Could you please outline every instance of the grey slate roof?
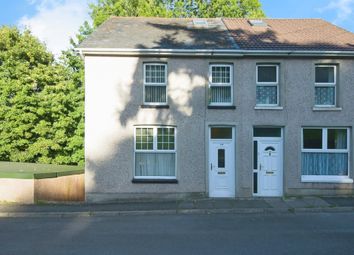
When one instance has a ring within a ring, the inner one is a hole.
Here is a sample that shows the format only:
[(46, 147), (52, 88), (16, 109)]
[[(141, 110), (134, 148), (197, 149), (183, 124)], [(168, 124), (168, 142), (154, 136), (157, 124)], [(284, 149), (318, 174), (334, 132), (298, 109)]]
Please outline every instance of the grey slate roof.
[(237, 47), (221, 19), (206, 19), (208, 23), (208, 27), (202, 26), (193, 26), (193, 19), (178, 19), (156, 18), (119, 17), (118, 17), (112, 17), (100, 26), (86, 39), (80, 44), (79, 48), (109, 48), (132, 49), (237, 49)]
[[(251, 25), (249, 20), (242, 18), (231, 18), (195, 19), (173, 18), (117, 17), (112, 17), (100, 26), (87, 38), (81, 43), (78, 49), (88, 48), (93, 49), (125, 49), (129, 50), (140, 49), (150, 49), (189, 50), (193, 49), (204, 50), (277, 50), (320, 51), (341, 51), (354, 52), (354, 34), (321, 19), (262, 19), (267, 25), (259, 27)], [(195, 20), (203, 21), (207, 21), (207, 25), (199, 24), (194, 24)]]

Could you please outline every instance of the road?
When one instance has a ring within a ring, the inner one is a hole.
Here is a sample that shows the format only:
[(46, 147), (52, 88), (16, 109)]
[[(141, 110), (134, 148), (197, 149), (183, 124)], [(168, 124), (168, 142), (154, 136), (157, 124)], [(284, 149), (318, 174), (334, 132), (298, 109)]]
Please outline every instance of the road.
[(126, 216), (108, 217), (44, 218), (0, 218), (0, 254), (9, 255), (17, 255), (22, 254), (31, 255), (48, 254), (53, 255), (62, 254), (66, 255), (73, 254), (95, 255), (118, 254), (128, 255), (139, 254), (157, 255), (162, 254), (195, 254), (212, 255), (231, 254), (235, 255), (246, 254), (322, 254), (344, 254), (349, 255), (354, 254), (354, 213), (305, 213), (301, 214), (253, 214), (169, 215)]

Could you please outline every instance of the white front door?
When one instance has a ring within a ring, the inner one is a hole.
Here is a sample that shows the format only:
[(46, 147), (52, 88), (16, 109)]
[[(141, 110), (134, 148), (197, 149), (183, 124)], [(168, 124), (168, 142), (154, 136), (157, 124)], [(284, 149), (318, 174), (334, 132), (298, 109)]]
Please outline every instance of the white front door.
[(283, 170), (282, 159), (283, 155), (282, 146), (282, 140), (275, 138), (264, 138), (258, 140), (258, 150), (259, 164), (258, 169), (259, 182), (259, 187), (258, 196), (283, 196)]
[[(215, 136), (210, 136), (209, 139), (209, 196), (212, 197), (235, 197), (235, 155), (234, 134), (232, 126), (227, 128), (231, 130), (224, 130), (230, 135), (224, 136), (219, 136), (220, 132)], [(230, 139), (219, 139), (220, 138), (228, 138)], [(210, 129), (217, 128), (217, 127), (213, 127)]]

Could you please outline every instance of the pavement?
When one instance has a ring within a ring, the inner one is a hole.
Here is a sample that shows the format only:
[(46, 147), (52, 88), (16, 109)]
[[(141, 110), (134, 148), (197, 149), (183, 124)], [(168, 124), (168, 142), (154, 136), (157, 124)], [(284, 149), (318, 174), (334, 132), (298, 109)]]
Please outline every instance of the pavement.
[(286, 197), (282, 198), (276, 198), (226, 199), (215, 199), (207, 198), (203, 199), (171, 200), (160, 200), (156, 199), (152, 200), (125, 200), (113, 201), (109, 203), (44, 203), (32, 205), (8, 204), (0, 204), (0, 217), (78, 217), (103, 216), (165, 214), (205, 214), (228, 213), (241, 213), (245, 214), (250, 213), (286, 213), (309, 212), (354, 212), (354, 197)]

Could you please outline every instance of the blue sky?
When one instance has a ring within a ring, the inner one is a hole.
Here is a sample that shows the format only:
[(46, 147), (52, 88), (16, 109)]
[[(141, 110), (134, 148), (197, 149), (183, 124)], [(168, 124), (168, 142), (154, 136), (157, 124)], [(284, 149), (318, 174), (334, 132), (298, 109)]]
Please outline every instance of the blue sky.
[[(79, 27), (84, 21), (89, 19), (88, 12), (88, 2), (93, 0), (0, 0), (0, 25), (14, 25), (22, 27), (29, 27), (35, 35), (47, 44), (48, 48), (58, 55), (62, 49), (66, 49), (69, 45), (69, 38), (75, 35)], [(267, 17), (272, 18), (322, 18), (354, 33), (354, 0), (260, 0)]]

